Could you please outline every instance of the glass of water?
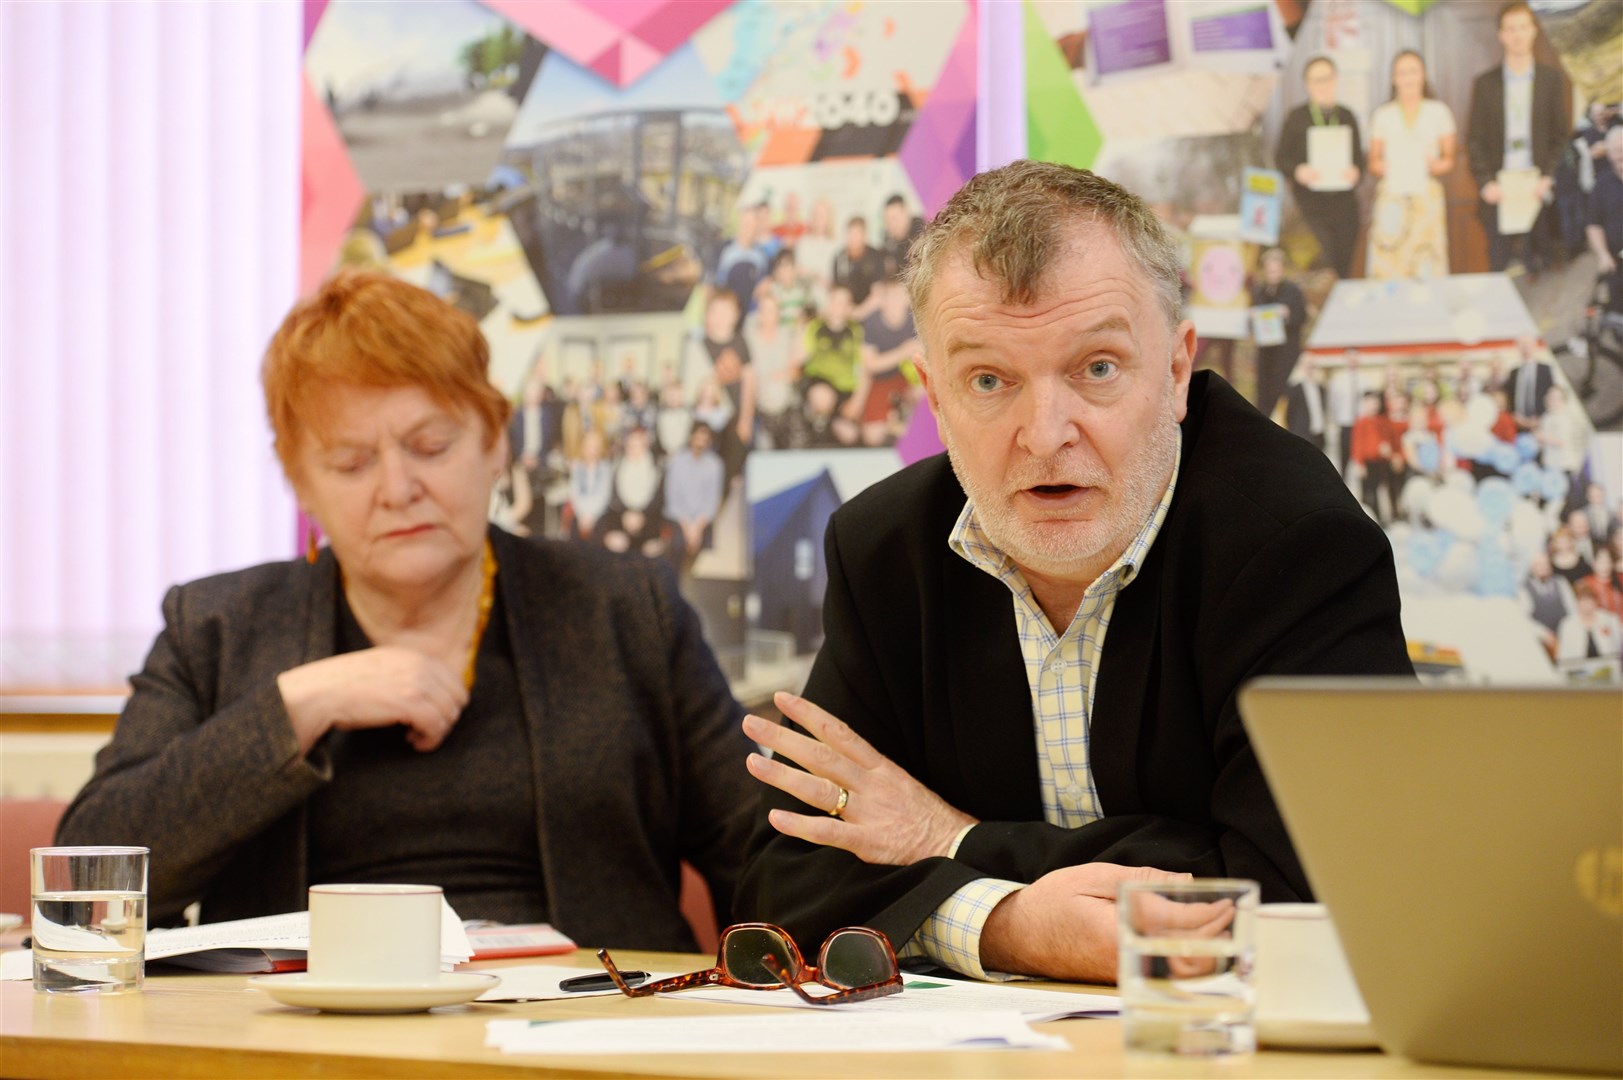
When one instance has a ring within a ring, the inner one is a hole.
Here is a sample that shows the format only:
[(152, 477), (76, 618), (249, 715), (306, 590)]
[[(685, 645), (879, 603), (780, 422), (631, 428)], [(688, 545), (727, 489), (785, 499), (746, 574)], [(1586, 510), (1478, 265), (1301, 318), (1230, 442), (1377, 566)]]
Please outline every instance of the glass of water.
[(1258, 884), (1237, 878), (1123, 882), (1118, 893), (1119, 933), (1119, 983), (1125, 1044), (1128, 1051), (1178, 1055), (1215, 1056), (1249, 1053), (1255, 1049), (1254, 993), (1252, 980)]
[(31, 924), (34, 987), (38, 992), (103, 993), (138, 991), (143, 983), (147, 880), (149, 850), (144, 847), (50, 847), (30, 849), (32, 913)]

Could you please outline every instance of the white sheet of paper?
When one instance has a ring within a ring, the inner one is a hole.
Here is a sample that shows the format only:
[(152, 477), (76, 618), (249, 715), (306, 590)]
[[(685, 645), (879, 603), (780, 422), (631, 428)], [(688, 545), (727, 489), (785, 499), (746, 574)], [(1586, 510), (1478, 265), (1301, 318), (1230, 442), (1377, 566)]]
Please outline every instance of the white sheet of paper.
[(1256, 345), (1264, 347), (1282, 345), (1286, 339), (1286, 320), (1288, 316), (1288, 307), (1283, 304), (1256, 305), (1249, 309), (1253, 339)]
[(1020, 1017), (1006, 1013), (964, 1012), (906, 1017), (829, 1009), (838, 1015), (776, 1015), (654, 1018), (647, 1016), (632, 1019), (564, 1021), (497, 1020), (488, 1022), (486, 1044), (509, 1053), (557, 1054), (648, 1053), (754, 1053), (769, 1057), (789, 1053), (912, 1052), (938, 1050), (1036, 1049), (1065, 1050), (1071, 1048), (1064, 1038), (1036, 1033)]
[[(1018, 984), (992, 983), (908, 974), (904, 976), (904, 992), (836, 1007), (843, 1013), (852, 1010), (881, 1013), (999, 1012), (1035, 1022), (1078, 1016), (1113, 1016), (1119, 1014), (1119, 999), (1111, 995), (1083, 994), (1035, 989)], [(723, 988), (707, 988), (682, 994), (684, 1000), (717, 1003), (784, 1007), (828, 1011), (830, 1007), (810, 1005), (789, 991), (754, 991)], [(807, 986), (807, 992), (816, 997), (833, 992), (820, 986)]]
[(14, 949), (0, 953), (0, 981), (20, 981), (32, 978), (32, 949)]
[(1502, 170), (1496, 175), (1502, 196), (1497, 208), (1498, 230), (1503, 235), (1521, 235), (1530, 231), (1543, 205), (1535, 187), (1541, 175), (1537, 169), (1521, 170)]
[[(217, 948), (259, 948), (307, 950), (309, 941), (309, 915), (307, 911), (177, 928), (158, 928), (149, 930), (146, 941), (146, 959), (154, 960)], [(459, 916), (442, 897), (440, 948), (442, 963), (451, 964), (466, 962), (473, 953)]]
[(1384, 180), (1385, 189), (1390, 193), (1408, 195), (1418, 194), (1424, 192), (1429, 174), (1424, 151), (1415, 140), (1391, 140), (1385, 144), (1385, 162), (1386, 174)]
[[(594, 973), (593, 969), (555, 965), (522, 965), (500, 968), (501, 985), (485, 992), (477, 1000), (486, 1002), (562, 1000), (602, 996), (618, 996), (620, 991), (613, 987), (603, 991), (565, 992), (558, 985), (566, 979)], [(650, 981), (671, 977), (681, 972), (650, 972)]]
[(294, 912), (277, 915), (175, 928), (153, 928), (148, 933), (146, 943), (146, 959), (153, 960), (216, 948), (266, 948), (308, 950), (308, 912)]
[(1309, 187), (1316, 191), (1345, 191), (1352, 186), (1344, 181), (1345, 171), (1353, 165), (1352, 142), (1352, 128), (1339, 124), (1334, 126), (1310, 126), (1307, 130), (1307, 163), (1318, 171), (1319, 179)]

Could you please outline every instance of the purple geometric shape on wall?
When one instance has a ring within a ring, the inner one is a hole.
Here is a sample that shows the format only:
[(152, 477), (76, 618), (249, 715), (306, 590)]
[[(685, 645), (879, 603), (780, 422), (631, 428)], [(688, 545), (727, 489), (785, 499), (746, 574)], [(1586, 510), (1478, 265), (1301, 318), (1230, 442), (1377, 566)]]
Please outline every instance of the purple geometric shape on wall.
[(977, 73), (976, 34), (978, 13), (972, 8), (923, 108), (919, 111), (898, 154), (920, 198), (926, 216), (931, 216), (975, 171), (975, 118), (977, 102)]
[(944, 447), (939, 437), (934, 417), (927, 400), (921, 398), (913, 413), (907, 430), (897, 442), (896, 449), (903, 463), (908, 465), (941, 452)]

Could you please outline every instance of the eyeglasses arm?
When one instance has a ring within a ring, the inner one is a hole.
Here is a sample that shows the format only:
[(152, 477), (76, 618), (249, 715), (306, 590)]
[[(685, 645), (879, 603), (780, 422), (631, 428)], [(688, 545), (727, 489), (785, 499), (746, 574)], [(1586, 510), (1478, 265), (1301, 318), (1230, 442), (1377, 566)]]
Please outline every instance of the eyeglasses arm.
[(715, 968), (647, 983), (634, 987), (628, 984), (610, 956), (609, 951), (605, 948), (598, 951), (597, 957), (619, 990), (628, 997), (641, 997), (655, 994), (679, 991), (712, 984)]

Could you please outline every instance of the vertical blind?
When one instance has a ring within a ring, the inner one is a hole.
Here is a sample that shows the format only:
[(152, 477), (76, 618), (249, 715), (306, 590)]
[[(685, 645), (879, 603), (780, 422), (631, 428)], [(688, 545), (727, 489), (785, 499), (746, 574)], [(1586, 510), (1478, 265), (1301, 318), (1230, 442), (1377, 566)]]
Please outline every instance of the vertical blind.
[(174, 3), (128, 0), (110, 3), (0, 3), (0, 690), (113, 686), (135, 668), (158, 624), (162, 592), (174, 582), (291, 554), (293, 503), (272, 455), (257, 383), (259, 357), (270, 333), (295, 296), (299, 198), (299, 65), (302, 6), (295, 3)]

